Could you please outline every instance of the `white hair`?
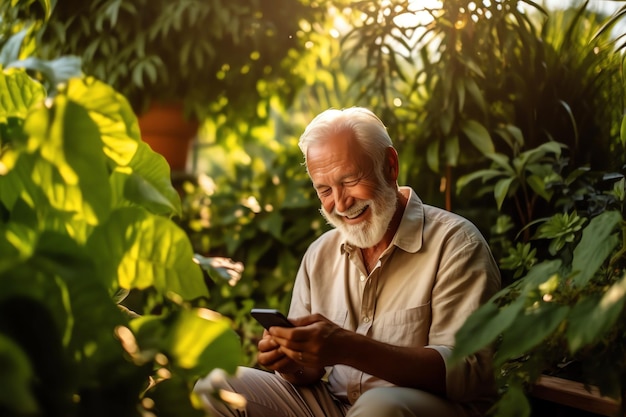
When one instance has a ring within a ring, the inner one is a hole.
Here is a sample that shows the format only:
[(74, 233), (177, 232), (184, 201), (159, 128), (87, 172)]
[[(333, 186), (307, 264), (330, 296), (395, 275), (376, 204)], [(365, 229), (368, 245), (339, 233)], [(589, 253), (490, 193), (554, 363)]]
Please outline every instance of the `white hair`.
[(345, 137), (336, 134), (347, 131), (351, 132), (353, 137), (360, 144), (362, 151), (371, 159), (376, 175), (382, 175), (387, 154), (387, 149), (394, 146), (383, 122), (370, 110), (360, 107), (352, 107), (344, 109), (329, 109), (321, 113), (312, 120), (301, 136), (298, 144), (306, 160), (308, 147), (312, 144), (320, 143), (331, 138)]

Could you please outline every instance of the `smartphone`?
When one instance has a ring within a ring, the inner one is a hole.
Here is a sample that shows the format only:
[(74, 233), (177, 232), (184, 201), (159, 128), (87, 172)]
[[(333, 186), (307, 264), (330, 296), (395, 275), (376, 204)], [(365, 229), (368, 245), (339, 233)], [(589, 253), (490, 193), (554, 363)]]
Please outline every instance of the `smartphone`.
[(273, 309), (263, 309), (255, 308), (251, 310), (251, 314), (264, 328), (269, 330), (269, 328), (273, 326), (288, 327), (295, 327), (280, 311)]

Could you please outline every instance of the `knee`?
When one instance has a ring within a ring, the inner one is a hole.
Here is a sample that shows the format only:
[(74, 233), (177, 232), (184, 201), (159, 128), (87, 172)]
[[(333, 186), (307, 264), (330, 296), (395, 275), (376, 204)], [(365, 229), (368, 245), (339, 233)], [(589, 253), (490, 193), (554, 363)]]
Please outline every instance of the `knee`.
[(350, 409), (348, 415), (350, 417), (372, 417), (376, 416), (395, 417), (405, 417), (413, 415), (407, 413), (407, 407), (393, 395), (384, 388), (374, 388), (363, 393)]
[(366, 391), (355, 403), (348, 413), (348, 417), (377, 417), (381, 416), (392, 417), (457, 417), (464, 414), (458, 404), (449, 401), (443, 398), (421, 390), (401, 387), (380, 387)]
[(194, 387), (194, 392), (205, 395), (214, 393), (218, 391), (227, 387), (227, 382), (228, 374), (224, 370), (220, 369), (216, 369), (211, 371), (207, 376), (197, 381)]
[(215, 369), (205, 377), (197, 381), (193, 389), (194, 393), (200, 400), (205, 410), (209, 412), (211, 416), (230, 416), (239, 415), (238, 412), (242, 412), (245, 406), (245, 402), (242, 402), (239, 397), (235, 398), (236, 394), (231, 393), (225, 397), (224, 392), (229, 392), (232, 388), (229, 383), (230, 376), (224, 371), (220, 369)]

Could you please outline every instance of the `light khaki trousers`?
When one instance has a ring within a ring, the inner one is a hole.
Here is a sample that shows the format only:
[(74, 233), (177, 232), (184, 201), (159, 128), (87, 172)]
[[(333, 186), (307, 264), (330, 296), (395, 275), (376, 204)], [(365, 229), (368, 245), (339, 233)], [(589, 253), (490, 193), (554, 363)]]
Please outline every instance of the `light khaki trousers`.
[[(424, 417), (467, 417), (467, 413), (461, 406), (424, 391), (399, 387), (389, 387), (375, 388), (365, 392), (353, 405), (339, 401), (329, 392), (324, 383), (303, 387), (292, 385), (276, 374), (256, 369), (240, 367), (235, 376), (230, 376), (220, 370), (216, 370), (196, 383), (194, 390), (200, 397), (210, 416), (239, 417)], [(246, 405), (237, 407), (229, 406), (217, 399), (215, 393), (221, 390), (240, 393), (246, 400)]]

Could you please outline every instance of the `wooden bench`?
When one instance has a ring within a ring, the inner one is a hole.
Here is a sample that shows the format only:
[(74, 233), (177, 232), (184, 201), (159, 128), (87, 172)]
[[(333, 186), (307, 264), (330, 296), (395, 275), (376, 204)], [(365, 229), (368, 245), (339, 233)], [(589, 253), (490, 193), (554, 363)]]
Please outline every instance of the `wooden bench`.
[(608, 397), (602, 396), (598, 388), (593, 386), (588, 390), (582, 383), (552, 376), (542, 376), (535, 384), (530, 393), (532, 397), (543, 400), (603, 416), (615, 417), (620, 415), (620, 406), (618, 401)]

